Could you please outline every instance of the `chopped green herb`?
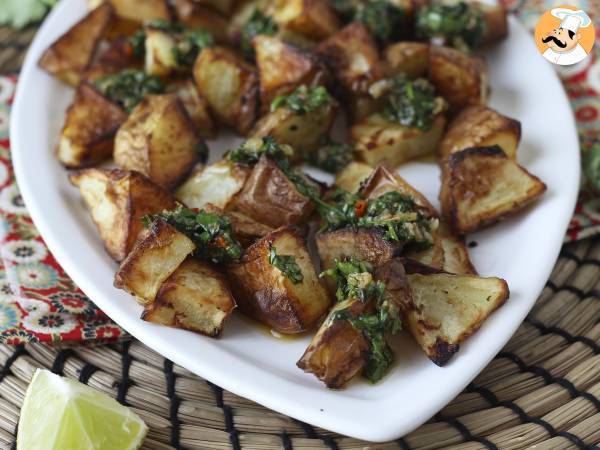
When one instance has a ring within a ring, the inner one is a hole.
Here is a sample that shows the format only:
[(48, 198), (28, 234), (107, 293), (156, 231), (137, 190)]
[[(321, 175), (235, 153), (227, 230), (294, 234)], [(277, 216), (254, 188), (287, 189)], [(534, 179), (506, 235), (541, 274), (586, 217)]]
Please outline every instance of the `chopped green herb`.
[(135, 32), (132, 36), (130, 36), (128, 40), (133, 49), (133, 53), (136, 57), (141, 58), (145, 55), (145, 46), (146, 34), (145, 30), (142, 28)]
[(129, 39), (129, 41), (133, 48), (134, 55), (138, 57), (143, 57), (145, 52), (146, 28), (150, 28), (162, 31), (171, 34), (180, 33), (184, 31), (183, 27), (180, 23), (167, 21), (163, 19), (155, 19), (146, 23), (144, 27), (136, 31)]
[(204, 210), (194, 211), (180, 205), (175, 209), (144, 217), (144, 223), (147, 227), (153, 221), (158, 219), (163, 220), (191, 239), (196, 246), (195, 256), (217, 263), (223, 263), (239, 259), (242, 253), (242, 247), (234, 236), (229, 218), (220, 214), (207, 212)]
[(292, 111), (296, 114), (301, 115), (315, 111), (322, 107), (331, 103), (332, 99), (325, 87), (321, 86), (313, 87), (309, 87), (302, 85), (289, 94), (276, 97), (271, 104), (270, 108), (272, 112), (281, 107), (284, 107)]
[(351, 21), (353, 17), (360, 2), (360, 0), (331, 0), (330, 3), (332, 7), (339, 16), (345, 21)]
[(362, 2), (357, 8), (353, 19), (361, 22), (366, 26), (377, 41), (384, 44), (401, 40), (403, 32), (406, 28), (404, 25), (406, 12), (388, 0), (370, 0), (372, 1)]
[(117, 73), (107, 75), (96, 81), (95, 86), (102, 94), (120, 105), (130, 113), (147, 95), (164, 93), (165, 87), (158, 77), (148, 75), (140, 70), (127, 69)]
[(420, 78), (415, 80), (411, 80), (403, 75), (398, 75), (389, 81), (389, 85), (386, 93), (385, 106), (383, 107), (382, 114), (386, 120), (426, 131), (430, 129), (432, 125), (434, 116), (442, 110), (444, 106), (443, 100), (435, 96), (435, 92), (434, 88), (426, 79)]
[(210, 33), (204, 30), (196, 30), (194, 31), (188, 31), (184, 32), (182, 37), (178, 40), (176, 45), (173, 49), (173, 53), (177, 64), (182, 67), (191, 67), (194, 63), (198, 54), (205, 48), (212, 46), (214, 43), (214, 38)]
[(293, 255), (277, 255), (275, 246), (271, 246), (269, 254), (269, 263), (281, 271), (284, 276), (289, 279), (294, 285), (302, 282), (304, 278), (302, 272)]
[(254, 37), (260, 34), (274, 36), (278, 31), (278, 27), (275, 21), (271, 17), (264, 15), (260, 10), (255, 9), (247, 22), (242, 26), (240, 41), (240, 47), (243, 54), (250, 59), (254, 57), (254, 49), (252, 43)]
[(484, 31), (485, 25), (481, 11), (477, 7), (462, 1), (454, 4), (435, 3), (420, 9), (417, 14), (415, 27), (416, 33), (419, 38), (451, 46), (467, 53), (479, 43)]
[(350, 163), (353, 159), (354, 148), (352, 145), (345, 143), (338, 143), (328, 139), (311, 157), (311, 162), (316, 166), (328, 172), (334, 173), (340, 170)]
[(328, 317), (327, 322), (331, 323), (337, 320), (346, 320), (355, 328), (363, 333), (370, 346), (369, 356), (362, 372), (363, 376), (374, 383), (381, 379), (393, 361), (393, 353), (386, 341), (384, 336), (397, 334), (402, 328), (399, 306), (385, 296), (385, 284), (380, 281), (374, 281), (372, 274), (374, 269), (367, 263), (353, 259), (344, 261), (336, 260), (335, 267), (320, 274), (331, 276), (335, 279), (338, 287), (336, 294), (338, 301), (354, 298), (364, 303), (372, 303), (373, 308), (365, 308), (366, 312), (355, 318), (348, 309), (339, 309)]

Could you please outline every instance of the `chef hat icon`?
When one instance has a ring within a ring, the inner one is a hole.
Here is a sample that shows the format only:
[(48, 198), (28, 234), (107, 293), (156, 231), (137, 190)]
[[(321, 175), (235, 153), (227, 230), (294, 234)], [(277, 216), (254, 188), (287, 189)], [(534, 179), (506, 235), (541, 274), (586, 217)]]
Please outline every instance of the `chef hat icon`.
[(588, 27), (591, 23), (591, 19), (584, 11), (580, 10), (573, 10), (565, 8), (555, 8), (551, 10), (551, 14), (561, 20), (560, 28), (566, 29), (576, 33), (579, 28), (584, 28)]

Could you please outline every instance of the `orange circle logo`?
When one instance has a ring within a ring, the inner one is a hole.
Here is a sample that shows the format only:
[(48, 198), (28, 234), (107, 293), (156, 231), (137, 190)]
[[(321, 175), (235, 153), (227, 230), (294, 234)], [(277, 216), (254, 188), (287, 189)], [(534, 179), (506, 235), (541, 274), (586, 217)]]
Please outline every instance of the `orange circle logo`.
[(535, 29), (535, 42), (540, 53), (550, 62), (560, 65), (570, 65), (578, 63), (587, 57), (591, 51), (595, 40), (595, 32), (593, 24), (589, 16), (584, 11), (568, 5), (562, 5), (548, 11), (542, 15)]

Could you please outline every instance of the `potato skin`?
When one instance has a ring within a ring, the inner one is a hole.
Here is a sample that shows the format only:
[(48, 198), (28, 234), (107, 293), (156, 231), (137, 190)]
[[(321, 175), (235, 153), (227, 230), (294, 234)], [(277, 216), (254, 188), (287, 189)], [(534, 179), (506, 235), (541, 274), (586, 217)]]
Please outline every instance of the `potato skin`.
[[(283, 227), (274, 231), (258, 241), (247, 249), (239, 263), (228, 265), (227, 272), (232, 291), (242, 311), (266, 324), (279, 332), (287, 334), (299, 333), (311, 329), (328, 310), (331, 301), (319, 281), (303, 238), (298, 230), (290, 227)], [(271, 246), (275, 247), (278, 255), (293, 255), (304, 276), (302, 283), (294, 284), (275, 267), (269, 263), (269, 254)]]
[(147, 96), (134, 110), (118, 132), (115, 140), (114, 157), (115, 161), (121, 168), (139, 171), (161, 186), (171, 189), (178, 185), (185, 177), (196, 163), (204, 161), (207, 155), (207, 148), (186, 111), (180, 99), (174, 94)]
[(226, 18), (209, 7), (204, 6), (199, 2), (192, 0), (173, 0), (172, 3), (175, 14), (178, 20), (188, 28), (193, 29), (201, 28), (211, 33), (217, 43), (226, 44), (230, 41), (227, 34), (228, 23)]
[(110, 42), (109, 47), (99, 54), (86, 71), (84, 75), (84, 80), (93, 83), (103, 76), (115, 73), (127, 68), (142, 68), (141, 59), (136, 58), (133, 52), (133, 48), (126, 37), (121, 36)]
[(146, 306), (141, 318), (146, 321), (158, 323), (162, 325), (189, 330), (212, 337), (219, 337), (226, 321), (236, 306), (235, 302), (227, 285), (225, 276), (208, 263), (194, 258), (189, 257), (164, 281), (153, 302)]
[(140, 173), (129, 171), (91, 168), (73, 172), (69, 176), (71, 183), (79, 188), (84, 199), (91, 212), (93, 219), (108, 252), (115, 261), (122, 261), (129, 253), (143, 230), (142, 217), (168, 209), (175, 208), (176, 202), (169, 192), (154, 183)]
[(314, 209), (314, 204), (309, 198), (299, 193), (296, 187), (285, 175), (274, 162), (263, 155), (253, 169), (243, 188), (236, 198), (232, 209), (239, 211), (259, 222), (275, 228), (280, 226), (297, 224), (308, 218)]
[(196, 60), (193, 70), (194, 79), (200, 95), (205, 98), (212, 112), (219, 122), (232, 128), (241, 135), (246, 135), (251, 128), (257, 115), (259, 82), (256, 68), (234, 52), (224, 47), (215, 46), (203, 49)]
[(119, 18), (143, 24), (144, 23), (156, 19), (160, 19), (170, 21), (172, 17), (167, 0), (145, 0), (141, 2), (137, 0), (108, 0), (114, 9), (116, 14)]
[(429, 79), (434, 86), (437, 94), (441, 96), (448, 102), (450, 114), (456, 114), (465, 107), (471, 105), (484, 105), (487, 100), (489, 88), (485, 64), (481, 59), (468, 56), (457, 50), (451, 48), (436, 46), (430, 46)]
[(39, 66), (68, 84), (75, 86), (79, 83), (85, 70), (89, 67), (99, 42), (113, 15), (113, 9), (109, 4), (105, 3), (90, 12), (60, 37), (48, 48), (44, 52), (38, 62)]
[(172, 85), (173, 91), (178, 96), (195, 126), (200, 136), (205, 139), (213, 139), (217, 137), (217, 126), (210, 113), (208, 103), (199, 93), (193, 81), (189, 79)]
[(374, 169), (369, 165), (363, 162), (353, 161), (336, 174), (335, 185), (336, 186), (349, 192), (354, 193), (358, 192), (362, 183), (370, 177)]
[(521, 137), (521, 125), (519, 121), (509, 118), (486, 106), (471, 106), (466, 108), (455, 117), (450, 124), (439, 146), (440, 158), (446, 158), (452, 153), (473, 147), (485, 147), (495, 145), (499, 145), (510, 158), (515, 159), (518, 144)]
[(500, 41), (506, 38), (508, 34), (507, 9), (500, 3), (490, 4), (483, 2), (476, 2), (477, 6), (483, 14), (483, 19), (485, 24), (484, 33), (482, 40), (482, 45), (489, 45)]
[(281, 27), (316, 40), (320, 40), (328, 37), (337, 31), (340, 26), (340, 21), (327, 0), (275, 0), (273, 10), (273, 17)]
[(112, 102), (102, 95), (90, 84), (83, 82), (77, 89), (74, 101), (67, 110), (65, 120), (57, 150), (57, 157), (66, 168), (80, 168), (95, 165), (108, 158), (112, 153), (115, 134), (119, 128), (127, 119), (127, 113), (118, 105)]
[(400, 74), (404, 74), (412, 78), (426, 76), (429, 68), (429, 45), (422, 42), (401, 41), (393, 44), (387, 47), (384, 51), (385, 73), (390, 77)]

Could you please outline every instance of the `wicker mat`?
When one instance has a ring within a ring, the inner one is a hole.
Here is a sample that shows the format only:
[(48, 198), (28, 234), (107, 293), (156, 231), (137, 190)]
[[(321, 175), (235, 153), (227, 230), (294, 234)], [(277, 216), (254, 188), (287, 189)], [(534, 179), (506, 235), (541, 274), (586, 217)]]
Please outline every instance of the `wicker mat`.
[[(268, 410), (254, 403), (222, 390), (167, 360), (137, 341), (98, 347), (53, 348), (38, 343), (15, 347), (0, 345), (0, 447), (13, 448), (21, 401), (34, 368), (43, 367), (79, 380), (107, 393), (133, 408), (149, 424), (150, 432), (143, 448), (152, 449), (187, 448), (192, 449), (425, 449), (442, 448), (466, 450), (487, 449), (519, 449), (533, 447), (540, 449), (600, 448), (600, 266), (600, 238), (565, 246), (548, 283), (529, 316), (503, 350), (467, 388), (428, 423), (396, 442), (385, 444), (371, 444), (333, 434)], [(31, 28), (20, 33), (0, 28), (0, 73), (18, 70), (25, 49), (35, 30)]]

